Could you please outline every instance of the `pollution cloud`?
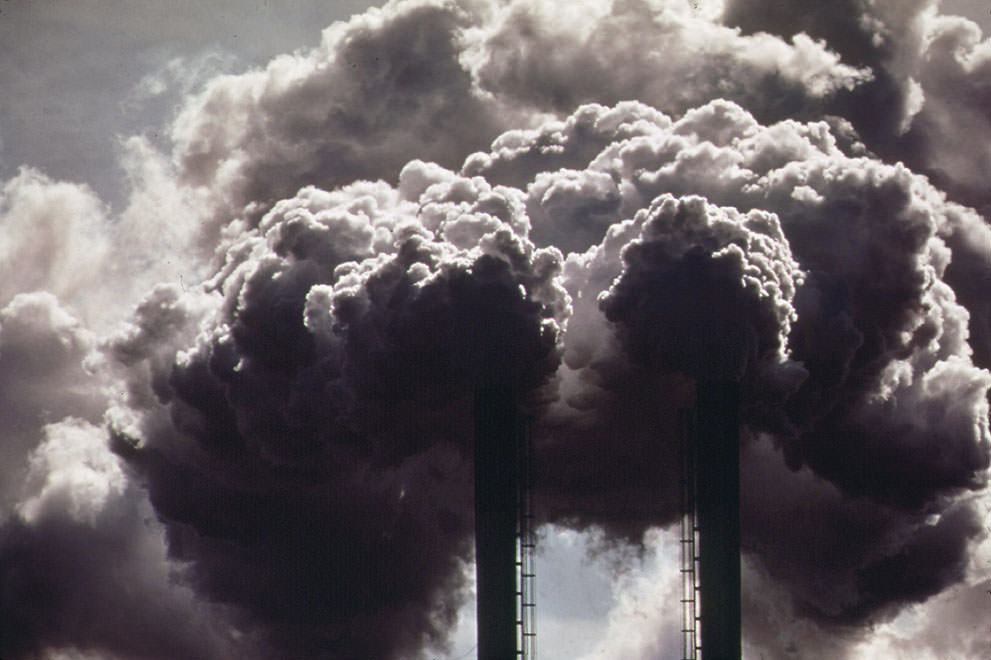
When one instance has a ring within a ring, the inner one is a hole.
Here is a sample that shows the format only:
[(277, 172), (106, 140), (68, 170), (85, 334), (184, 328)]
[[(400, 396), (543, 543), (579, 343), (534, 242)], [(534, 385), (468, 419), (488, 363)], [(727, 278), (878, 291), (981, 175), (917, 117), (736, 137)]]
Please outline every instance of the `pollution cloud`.
[[(539, 521), (596, 533), (605, 545), (637, 547), (677, 520), (677, 409), (691, 405), (693, 378), (735, 378), (743, 385), (742, 518), (745, 559), (745, 647), (754, 657), (853, 658), (873, 628), (914, 610), (932, 621), (887, 646), (944, 658), (988, 651), (986, 630), (952, 623), (986, 590), (991, 342), (991, 237), (987, 175), (989, 41), (966, 19), (939, 15), (937, 2), (805, 3), (795, 12), (761, 0), (693, 4), (674, 0), (561, 3), (416, 0), (392, 3), (328, 28), (319, 47), (275, 58), (266, 68), (217, 77), (186, 101), (172, 124), (169, 154), (139, 135), (123, 142), (132, 191), (129, 206), (116, 215), (88, 189), (27, 168), (5, 183), (0, 201), (0, 470), (0, 656), (182, 657), (409, 658), (445, 644), (471, 587), (471, 405), (473, 384), (495, 377), (512, 381), (534, 423)], [(657, 654), (657, 644), (615, 647), (616, 657)], [(627, 640), (650, 637), (626, 622)], [(956, 629), (955, 649), (936, 621)]]

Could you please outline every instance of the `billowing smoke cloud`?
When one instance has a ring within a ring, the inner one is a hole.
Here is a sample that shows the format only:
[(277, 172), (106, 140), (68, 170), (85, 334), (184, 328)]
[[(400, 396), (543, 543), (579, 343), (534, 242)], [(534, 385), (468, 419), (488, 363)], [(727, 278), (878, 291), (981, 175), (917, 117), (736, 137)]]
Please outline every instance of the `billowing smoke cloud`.
[(172, 128), (173, 158), (184, 189), (209, 189), (215, 212), (213, 225), (243, 213), (254, 223), (274, 202), (309, 184), (331, 187), (360, 179), (394, 179), (404, 164), (415, 158), (457, 168), (466, 154), (485, 147), (504, 130), (531, 125), (555, 112), (570, 112), (582, 101), (612, 103), (634, 97), (668, 111), (681, 112), (716, 96), (751, 102), (780, 119), (798, 106), (817, 105), (833, 91), (853, 86), (870, 76), (869, 72), (845, 65), (821, 45), (800, 36), (793, 45), (769, 36), (745, 37), (694, 14), (680, 3), (585, 3), (563, 13), (555, 3), (526, 2), (407, 1), (393, 4), (326, 29), (320, 46), (308, 52), (277, 57), (263, 70), (217, 78), (180, 114)]
[[(0, 311), (0, 385), (4, 394), (0, 406), (0, 417), (3, 421), (4, 441), (0, 447), (4, 465), (13, 472), (27, 470), (27, 457), (41, 439), (37, 435), (39, 423), (59, 421), (54, 415), (67, 416), (96, 423), (100, 420), (105, 404), (101, 397), (92, 394), (93, 384), (82, 363), (94, 342), (94, 336), (82, 326), (81, 322), (60, 306), (56, 298), (49, 293), (19, 294)], [(16, 481), (5, 479), (0, 487), (0, 499), (5, 509), (17, 503)]]
[(0, 230), (0, 304), (6, 305), (18, 293), (44, 289), (59, 297), (80, 299), (99, 282), (95, 276), (107, 257), (108, 245), (104, 228), (107, 212), (102, 202), (86, 186), (54, 181), (38, 171), (25, 167), (0, 189), (0, 210), (3, 220)]
[[(988, 463), (987, 373), (971, 365), (966, 313), (941, 278), (953, 256), (941, 236), (952, 237), (962, 223), (980, 229), (980, 217), (952, 203), (907, 169), (843, 152), (825, 124), (781, 123), (764, 129), (738, 107), (718, 101), (674, 121), (662, 120), (645, 129), (645, 112), (625, 113), (637, 129), (617, 128), (618, 109), (585, 109), (557, 130), (560, 157), (571, 167), (577, 124), (601, 127), (597, 133), (621, 136), (591, 159), (587, 170), (538, 175), (529, 190), (534, 213), (566, 234), (571, 217), (579, 227), (588, 222), (587, 208), (630, 209), (653, 197), (650, 209), (609, 228), (602, 244), (568, 258), (575, 311), (565, 331), (564, 358), (572, 384), (548, 421), (554, 430), (549, 451), (562, 456), (546, 468), (554, 515), (611, 525), (664, 521), (676, 510), (675, 406), (663, 399), (680, 396), (655, 373), (741, 377), (750, 432), (775, 439), (792, 470), (806, 465), (836, 493), (785, 500), (818, 511), (814, 528), (805, 530), (794, 524), (806, 514), (779, 511), (773, 495), (760, 495), (770, 482), (796, 493), (783, 475), (766, 475), (755, 463), (744, 495), (745, 545), (758, 551), (778, 578), (810, 582), (792, 585), (805, 614), (839, 623), (858, 622), (894, 603), (921, 600), (961, 577), (968, 540), (981, 530), (973, 513), (945, 498), (962, 489), (981, 488)], [(472, 167), (497, 171), (516, 158), (526, 163), (544, 145), (548, 131), (533, 132), (510, 152), (471, 157)], [(667, 191), (691, 193), (744, 210), (706, 208), (700, 198), (672, 199)], [(612, 451), (618, 435), (655, 460), (638, 462), (626, 448)], [(842, 538), (844, 554), (812, 555), (808, 550)], [(581, 512), (566, 509), (573, 496), (598, 501)]]
[[(271, 630), (272, 642), (292, 656), (393, 657), (441, 640), (463, 595), (464, 566), (471, 560), (471, 407), (473, 387), (494, 378), (512, 380), (523, 392), (536, 388), (557, 367), (556, 330), (567, 309), (567, 295), (554, 279), (562, 266), (556, 248), (535, 249), (525, 238), (522, 193), (457, 176), (438, 167), (414, 161), (402, 171), (398, 191), (385, 184), (358, 183), (330, 193), (311, 188), (275, 205), (255, 230), (235, 236), (226, 246), (225, 264), (207, 287), (214, 293), (192, 306), (177, 288), (160, 288), (140, 305), (136, 322), (110, 341), (110, 352), (131, 368), (135, 392), (112, 429), (124, 455), (146, 478), (150, 499), (165, 521), (172, 555), (192, 562), (191, 581), (201, 593), (245, 607)], [(140, 393), (141, 383), (149, 379), (151, 391)]]
[(611, 3), (577, 3), (563, 13), (554, 2), (511, 2), (501, 8), (478, 56), (477, 73), (481, 87), (540, 108), (569, 111), (582, 102), (596, 101), (611, 104), (635, 97), (663, 110), (680, 112), (716, 96), (756, 105), (770, 115), (790, 114), (842, 88), (849, 88), (870, 77), (869, 73), (841, 63), (838, 57), (804, 35), (797, 35), (788, 43), (765, 34), (746, 36), (694, 13), (689, 3), (658, 3), (623, 1)]
[(863, 2), (856, 0), (841, 3), (813, 2), (791, 7), (760, 0), (732, 0), (726, 4), (725, 22), (741, 27), (745, 33), (764, 32), (785, 36), (801, 32), (822, 39), (850, 65), (869, 65), (875, 76), (870, 82), (838, 95), (834, 110), (845, 113), (879, 153), (908, 161), (911, 165), (934, 177), (944, 189), (970, 205), (988, 204), (986, 177), (989, 165), (985, 153), (966, 138), (975, 130), (986, 131), (987, 85), (988, 50), (978, 27), (962, 17), (940, 16), (937, 12), (939, 1), (929, 0)]
[(48, 293), (18, 295), (0, 313), (0, 372), (3, 468), (1, 497), (0, 568), (2, 629), (1, 646), (4, 657), (40, 657), (54, 648), (97, 649), (103, 657), (214, 658), (237, 652), (225, 615), (176, 582), (180, 569), (169, 560), (145, 492), (108, 448), (106, 433), (100, 424), (107, 402), (94, 360), (86, 360), (95, 338)]
[[(762, 0), (733, 0), (727, 3), (725, 21), (746, 31), (790, 35), (800, 30), (823, 40), (851, 65), (870, 65), (874, 78), (848, 91), (842, 90), (828, 102), (828, 111), (849, 118), (871, 150), (892, 162), (899, 160), (927, 176), (953, 200), (974, 207), (987, 219), (991, 202), (987, 184), (991, 166), (983, 137), (988, 131), (987, 109), (991, 103), (987, 82), (991, 56), (987, 41), (977, 25), (962, 17), (938, 15), (938, 2), (927, 0), (907, 2), (844, 2), (841, 10), (834, 2), (813, 2), (791, 8)], [(980, 258), (974, 261), (960, 254), (949, 268), (947, 280), (971, 313), (971, 342), (977, 363), (986, 368), (991, 366), (991, 338), (987, 333), (989, 314), (986, 291), (989, 284), (988, 252), (991, 247), (984, 222), (976, 228), (966, 229), (947, 239), (955, 247), (961, 240), (972, 244), (962, 252), (973, 254), (976, 244)]]
[[(606, 545), (662, 547), (656, 531), (678, 520), (677, 411), (692, 404), (694, 378), (738, 378), (743, 394), (742, 505), (748, 652), (779, 657), (853, 657), (867, 630), (928, 602), (944, 618), (950, 588), (972, 596), (987, 490), (991, 340), (987, 279), (991, 253), (981, 152), (966, 132), (985, 134), (987, 44), (970, 22), (938, 15), (930, 3), (850, 3), (849, 13), (810, 4), (810, 18), (757, 1), (727, 2), (724, 16), (681, 2), (499, 2), (395, 2), (327, 29), (320, 47), (276, 58), (263, 70), (218, 77), (187, 102), (171, 127), (172, 153), (159, 153), (142, 137), (124, 143), (135, 193), (118, 219), (88, 190), (26, 169), (4, 186), (0, 222), (0, 369), (3, 477), (0, 483), (0, 655), (23, 659), (61, 650), (115, 657), (415, 657), (427, 647), (443, 649), (469, 591), (472, 556), (472, 390), (494, 379), (512, 383), (534, 425), (539, 521), (591, 532)], [(671, 638), (613, 621), (607, 648), (649, 657)], [(622, 611), (643, 609), (642, 595), (670, 590), (664, 580), (630, 587)], [(937, 656), (947, 641), (927, 628), (917, 642)], [(97, 292), (118, 297), (99, 310)]]

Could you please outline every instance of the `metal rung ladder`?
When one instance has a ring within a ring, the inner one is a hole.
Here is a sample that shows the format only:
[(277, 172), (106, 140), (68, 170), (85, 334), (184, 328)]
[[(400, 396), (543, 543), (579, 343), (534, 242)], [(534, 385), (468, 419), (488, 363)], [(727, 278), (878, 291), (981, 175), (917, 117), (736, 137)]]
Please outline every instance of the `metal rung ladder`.
[(681, 566), (680, 570), (682, 579), (682, 636), (683, 644), (682, 657), (686, 660), (701, 660), (702, 654), (700, 635), (700, 597), (698, 540), (696, 475), (695, 464), (694, 421), (693, 410), (679, 410), (680, 460), (681, 465), (680, 486), (681, 514)]
[(536, 615), (535, 556), (536, 540), (532, 502), (533, 476), (533, 440), (528, 419), (522, 419), (518, 437), (520, 437), (518, 459), (519, 476), (517, 498), (518, 509), (517, 544), (517, 601), (519, 606), (517, 624), (517, 656), (524, 660), (536, 660)]

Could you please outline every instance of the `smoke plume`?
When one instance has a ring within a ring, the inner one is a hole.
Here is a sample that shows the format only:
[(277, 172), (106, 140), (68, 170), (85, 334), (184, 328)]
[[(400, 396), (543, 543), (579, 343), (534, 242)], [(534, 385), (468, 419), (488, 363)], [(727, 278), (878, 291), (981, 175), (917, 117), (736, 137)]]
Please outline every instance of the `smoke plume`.
[[(406, 0), (327, 27), (319, 46), (274, 58), (265, 68), (216, 78), (186, 100), (170, 125), (169, 152), (136, 135), (122, 143), (133, 194), (117, 215), (86, 188), (24, 168), (0, 195), (0, 581), (0, 656), (14, 659), (80, 653), (113, 658), (413, 658), (445, 647), (472, 588), (472, 404), (474, 387), (496, 379), (512, 383), (535, 434), (538, 523), (589, 533), (612, 549), (674, 547), (658, 537), (679, 518), (677, 410), (691, 406), (696, 378), (735, 379), (741, 383), (741, 466), (745, 649), (754, 657), (853, 658), (867, 642), (950, 658), (945, 630), (919, 624), (914, 639), (870, 637), (871, 630), (918, 610), (941, 622), (961, 615), (950, 595), (978, 604), (987, 534), (991, 336), (987, 173), (988, 43), (972, 22), (939, 14), (937, 2), (810, 3), (800, 10), (758, 0), (734, 0), (705, 9), (674, 0), (588, 2)], [(652, 628), (670, 614), (628, 618), (671, 585), (660, 579), (627, 585), (603, 653), (648, 658), (666, 648)], [(965, 657), (987, 650), (979, 625), (960, 631)]]

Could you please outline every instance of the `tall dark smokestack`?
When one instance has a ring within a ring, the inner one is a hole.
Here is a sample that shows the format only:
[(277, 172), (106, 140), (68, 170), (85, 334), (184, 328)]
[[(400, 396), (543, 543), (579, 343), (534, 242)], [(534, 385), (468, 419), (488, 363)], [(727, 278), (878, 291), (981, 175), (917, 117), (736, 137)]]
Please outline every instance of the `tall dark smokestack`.
[(739, 383), (735, 381), (699, 379), (696, 388), (697, 432), (696, 461), (701, 601), (701, 647), (704, 660), (739, 660), (741, 656), (739, 467)]
[(515, 395), (512, 386), (489, 382), (476, 389), (474, 406), (475, 440), (474, 474), (475, 478), (475, 532), (477, 599), (477, 635), (479, 660), (511, 660), (517, 657), (516, 597), (517, 562), (517, 491), (519, 479), (517, 453), (519, 423)]

